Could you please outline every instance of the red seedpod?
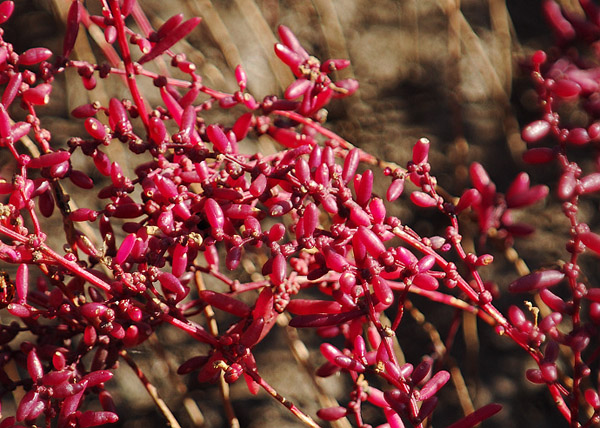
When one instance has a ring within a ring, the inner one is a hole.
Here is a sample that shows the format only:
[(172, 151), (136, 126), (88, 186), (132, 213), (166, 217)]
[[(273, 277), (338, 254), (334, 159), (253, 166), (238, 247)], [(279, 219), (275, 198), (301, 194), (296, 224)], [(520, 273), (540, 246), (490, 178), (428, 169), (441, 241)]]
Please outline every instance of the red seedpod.
[(424, 208), (428, 208), (436, 206), (437, 202), (435, 198), (426, 193), (419, 191), (415, 191), (410, 194), (411, 200), (416, 206)]
[(165, 37), (168, 34), (178, 26), (180, 25), (183, 20), (184, 16), (181, 12), (178, 14), (174, 15), (168, 19), (160, 26), (156, 32), (156, 36), (158, 40)]
[(2, 95), (1, 101), (5, 108), (6, 107), (10, 106), (14, 99), (17, 95), (20, 89), (22, 81), (22, 73), (16, 73), (11, 76), (7, 85)]
[(164, 289), (171, 292), (175, 294), (178, 301), (182, 300), (188, 293), (190, 290), (183, 286), (179, 279), (172, 274), (167, 272), (160, 272), (157, 276), (157, 278)]
[(491, 403), (476, 410), (465, 417), (454, 423), (447, 428), (470, 428), (474, 427), (478, 425), (483, 421), (489, 418), (500, 411), (502, 408), (501, 404)]
[(548, 135), (551, 129), (550, 123), (544, 120), (537, 120), (524, 127), (521, 134), (523, 140), (528, 143), (536, 143), (543, 138)]
[(51, 50), (47, 48), (41, 47), (31, 48), (19, 55), (19, 64), (25, 66), (33, 65), (49, 59), (53, 54)]
[(509, 285), (509, 291), (515, 293), (519, 293), (531, 291), (538, 289), (550, 287), (557, 284), (564, 278), (565, 274), (559, 271), (549, 269), (549, 270), (540, 271), (529, 274), (520, 278)]
[(8, 21), (14, 10), (14, 2), (9, 0), (1, 2), (0, 5), (0, 24), (2, 24)]
[(390, 185), (386, 193), (386, 197), (389, 202), (392, 202), (398, 199), (401, 195), (404, 189), (404, 181), (403, 177), (398, 179), (394, 179)]
[(48, 103), (50, 99), (50, 94), (52, 90), (52, 85), (47, 83), (41, 83), (35, 87), (27, 89), (22, 95), (23, 100), (28, 103), (35, 105), (44, 105)]
[(333, 407), (324, 408), (317, 411), (317, 416), (322, 419), (328, 421), (334, 421), (340, 419), (344, 417), (348, 414), (348, 409), (344, 407), (338, 406)]
[(93, 117), (88, 117), (84, 124), (87, 132), (94, 138), (99, 140), (103, 140), (107, 137), (107, 132), (104, 124), (97, 119)]
[(418, 400), (421, 401), (426, 400), (432, 397), (447, 383), (450, 378), (450, 373), (444, 370), (441, 370), (434, 375), (419, 391), (418, 396)]
[(119, 420), (118, 415), (112, 412), (102, 411), (85, 411), (79, 416), (78, 421), (78, 426), (82, 428), (86, 428), (100, 426), (100, 425), (116, 423)]
[(160, 40), (155, 44), (149, 52), (141, 57), (138, 61), (139, 64), (143, 64), (163, 54), (166, 50), (185, 37), (201, 22), (201, 18), (197, 17), (194, 17), (176, 26), (164, 34), (160, 35)]

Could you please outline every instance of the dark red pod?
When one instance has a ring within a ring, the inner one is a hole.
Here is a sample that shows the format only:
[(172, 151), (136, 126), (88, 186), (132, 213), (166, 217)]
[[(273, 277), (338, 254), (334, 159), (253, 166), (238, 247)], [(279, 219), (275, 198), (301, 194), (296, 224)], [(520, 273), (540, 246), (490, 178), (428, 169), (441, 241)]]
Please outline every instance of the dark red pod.
[(233, 125), (232, 130), (238, 142), (244, 139), (247, 135), (252, 125), (253, 117), (254, 117), (252, 113), (248, 112), (240, 116)]
[(32, 48), (22, 53), (19, 57), (19, 64), (26, 66), (37, 64), (41, 62), (49, 59), (53, 54), (51, 50), (47, 48), (43, 47), (38, 47), (36, 48)]
[(113, 373), (108, 370), (97, 370), (92, 372), (85, 375), (83, 379), (88, 381), (87, 387), (91, 387), (96, 386), (109, 381), (113, 377)]
[(501, 404), (491, 403), (476, 410), (465, 417), (454, 423), (447, 428), (471, 428), (476, 426), (485, 420), (489, 418), (500, 411), (502, 408)]
[(248, 328), (244, 332), (241, 336), (239, 343), (243, 346), (247, 347), (251, 347), (258, 343), (265, 327), (265, 321), (263, 317), (259, 317), (254, 319)]
[(385, 245), (373, 231), (363, 226), (359, 226), (355, 236), (366, 249), (366, 251), (374, 257), (377, 258), (384, 252), (386, 251)]
[(157, 276), (157, 278), (164, 289), (169, 291), (175, 293), (177, 300), (180, 301), (188, 294), (189, 290), (184, 287), (177, 277), (170, 273), (166, 272), (160, 272)]
[(0, 5), (0, 24), (4, 23), (9, 19), (12, 14), (14, 10), (14, 2), (10, 0), (9, 0), (1, 2)]
[(79, 427), (86, 428), (98, 426), (106, 424), (116, 423), (119, 420), (118, 415), (112, 412), (102, 411), (86, 411), (79, 416), (78, 421)]
[(50, 94), (52, 90), (52, 85), (48, 83), (41, 83), (35, 87), (27, 89), (22, 95), (23, 100), (34, 105), (45, 105), (49, 102), (50, 98)]
[(63, 56), (68, 58), (73, 48), (78, 34), (81, 17), (81, 13), (82, 7), (79, 1), (72, 1), (71, 5), (68, 10), (66, 24), (66, 30), (65, 35), (63, 41)]
[(71, 155), (69, 151), (58, 151), (42, 155), (40, 157), (31, 159), (27, 167), (34, 168), (43, 168), (53, 166), (69, 160)]
[(301, 315), (294, 318), (290, 321), (289, 325), (296, 328), (320, 327), (338, 325), (363, 316), (365, 313), (363, 309), (359, 309), (336, 314), (321, 314)]
[(342, 418), (346, 416), (348, 412), (347, 408), (339, 406), (334, 407), (324, 408), (317, 411), (317, 416), (322, 419), (328, 421), (334, 421)]
[(320, 314), (334, 314), (342, 312), (342, 306), (336, 301), (315, 300), (309, 299), (293, 299), (287, 304), (286, 310), (293, 314), (299, 315)]
[(243, 302), (225, 294), (220, 293), (209, 290), (203, 290), (198, 293), (199, 299), (216, 308), (232, 314), (239, 317), (243, 318), (249, 315), (251, 311), (250, 307)]
[(169, 48), (189, 34), (200, 22), (202, 18), (194, 17), (180, 24), (164, 35), (152, 48), (148, 53), (141, 57), (138, 61), (139, 64), (143, 64), (151, 60), (164, 53)]
[(1, 100), (4, 107), (8, 107), (12, 102), (18, 93), (22, 82), (22, 73), (16, 73), (11, 76), (9, 81), (2, 96)]
[(404, 189), (404, 180), (405, 179), (401, 178), (400, 179), (396, 179), (392, 181), (392, 182), (388, 188), (386, 193), (386, 197), (389, 202), (392, 202), (398, 199), (401, 195)]
[(438, 372), (420, 389), (419, 394), (419, 401), (426, 400), (432, 397), (447, 383), (450, 378), (450, 373), (444, 370)]
[(349, 357), (343, 355), (335, 357), (334, 362), (340, 368), (352, 371), (359, 372), (364, 372), (366, 368), (363, 364)]
[(550, 287), (561, 281), (565, 275), (560, 271), (548, 269), (550, 270), (547, 270), (535, 272), (520, 278), (509, 285), (509, 291), (515, 293), (519, 293), (531, 291), (538, 289)]

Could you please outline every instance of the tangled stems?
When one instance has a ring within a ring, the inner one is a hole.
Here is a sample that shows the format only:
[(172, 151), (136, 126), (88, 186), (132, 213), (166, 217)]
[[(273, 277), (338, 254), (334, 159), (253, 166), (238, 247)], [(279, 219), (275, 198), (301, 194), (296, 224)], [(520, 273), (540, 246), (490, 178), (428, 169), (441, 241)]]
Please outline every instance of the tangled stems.
[[(574, 426), (578, 426), (583, 404), (590, 415), (582, 426), (597, 423), (600, 399), (595, 388), (581, 390), (599, 353), (590, 346), (600, 320), (600, 294), (580, 281), (579, 255), (588, 250), (600, 253), (600, 237), (577, 219), (580, 197), (600, 190), (599, 172), (582, 176), (582, 169), (568, 158), (569, 144), (589, 143), (582, 132), (561, 125), (554, 110), (553, 96), (573, 97), (579, 83), (550, 83), (541, 67), (546, 56), (536, 53), (531, 64), (546, 115), (523, 131), (524, 139), (533, 144), (551, 134), (560, 142), (555, 148), (534, 147), (523, 154), (533, 164), (558, 160), (562, 175), (557, 190), (570, 225), (569, 262), (557, 268), (535, 271), (509, 284), (509, 292), (537, 294), (549, 311), (531, 321), (517, 305), (504, 310), (496, 305), (498, 292), (492, 281), (484, 281), (481, 269), (493, 262), (492, 254), (467, 252), (462, 246), (464, 222), (477, 222), (479, 235), (467, 237), (485, 248), (491, 235), (508, 246), (517, 238), (534, 232), (531, 226), (513, 221), (512, 212), (544, 200), (550, 187), (531, 184), (527, 173), (518, 174), (505, 193), (499, 192), (482, 165), (474, 163), (469, 170), (473, 186), (455, 198), (443, 191), (431, 171), (428, 139), (417, 140), (406, 167), (376, 158), (324, 127), (327, 105), (334, 99), (349, 96), (359, 87), (354, 79), (335, 80), (335, 72), (350, 64), (342, 59), (319, 60), (308, 53), (287, 27), (279, 26), (275, 54), (296, 76), (281, 98), (271, 95), (259, 101), (246, 91), (247, 75), (240, 66), (234, 71), (239, 90), (229, 94), (205, 86), (193, 63), (170, 49), (194, 30), (201, 20), (175, 15), (154, 32), (135, 0), (101, 0), (102, 16), (89, 15), (82, 2), (75, 0), (70, 5), (62, 56), (42, 47), (17, 53), (8, 41), (0, 41), (0, 80), (3, 86), (0, 108), (0, 145), (10, 151), (17, 171), (13, 179), (0, 182), (5, 202), (0, 208), (1, 261), (18, 266), (14, 282), (7, 274), (0, 277), (1, 300), (15, 322), (0, 326), (0, 394), (7, 399), (17, 387), (24, 392), (13, 415), (5, 416), (0, 428), (44, 423), (61, 427), (88, 427), (117, 422), (116, 406), (106, 389), (121, 358), (132, 367), (172, 423), (174, 417), (127, 350), (142, 345), (162, 324), (184, 331), (208, 350), (180, 364), (179, 375), (194, 373), (200, 383), (244, 380), (252, 395), (263, 389), (307, 426), (319, 426), (314, 419), (279, 394), (259, 373), (254, 352), (284, 313), (291, 318), (289, 327), (314, 329), (323, 340), (319, 350), (326, 362), (315, 373), (323, 379), (340, 372), (350, 377), (352, 386), (343, 405), (321, 409), (316, 415), (327, 422), (349, 417), (357, 427), (370, 427), (362, 408), (372, 405), (379, 410), (381, 427), (430, 426), (440, 391), (452, 376), (443, 367), (454, 341), (450, 337), (442, 353), (424, 354), (414, 365), (404, 361), (397, 336), (413, 293), (460, 311), (474, 313), (528, 353), (539, 367), (525, 373), (529, 381), (546, 385), (560, 413)], [(125, 83), (130, 97), (81, 105), (70, 114), (83, 123), (86, 135), (71, 137), (65, 150), (51, 147), (51, 136), (38, 112), (51, 98), (55, 76), (75, 68), (86, 91), (94, 89), (97, 80), (118, 74)], [(437, 210), (448, 218), (448, 226), (437, 235), (422, 236), (386, 211), (396, 200), (416, 210)], [(105, 35), (100, 47), (112, 65), (70, 59), (80, 25), (101, 27)], [(79, 196), (62, 191), (66, 179), (79, 189), (95, 192), (97, 206), (72, 209), (69, 200)], [(492, 402), (458, 420), (452, 428), (472, 427), (501, 410)], [(51, 248), (46, 221), (60, 219), (65, 226), (64, 255)], [(559, 376), (557, 366), (561, 346), (572, 350), (571, 379)], [(109, 148), (121, 144), (130, 152), (132, 176), (128, 176)], [(384, 200), (375, 192), (375, 173), (360, 163), (379, 167), (389, 182)], [(188, 80), (144, 68), (166, 54), (174, 71)], [(89, 158), (102, 178), (96, 180), (72, 166), (74, 157)], [(268, 156), (252, 150), (258, 136), (271, 139), (281, 149)], [(210, 275), (226, 292), (188, 285)], [(225, 123), (209, 123), (205, 112), (216, 108), (227, 113)], [(22, 366), (28, 374), (13, 379), (5, 368), (11, 360)], [(31, 135), (37, 147), (26, 156), (17, 142)], [(0, 2), (0, 25), (9, 19), (15, 4)], [(217, 312), (207, 331), (198, 316), (211, 308)], [(567, 301), (550, 291), (566, 284), (573, 298)], [(150, 107), (151, 91), (158, 91), (162, 103)], [(99, 401), (98, 411), (85, 410), (92, 396)], [(130, 13), (143, 33), (126, 26)], [(23, 122), (15, 121), (20, 103), (27, 117)], [(328, 341), (341, 336), (341, 349)], [(21, 341), (23, 331), (35, 339)], [(589, 137), (595, 129), (595, 121), (586, 132)]]

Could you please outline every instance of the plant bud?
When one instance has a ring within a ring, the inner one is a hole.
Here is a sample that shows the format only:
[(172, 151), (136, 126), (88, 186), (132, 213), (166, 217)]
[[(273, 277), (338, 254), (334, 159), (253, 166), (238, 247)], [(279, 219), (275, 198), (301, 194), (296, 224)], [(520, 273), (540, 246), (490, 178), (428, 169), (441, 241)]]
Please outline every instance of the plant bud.
[(565, 276), (562, 272), (554, 270), (543, 270), (545, 271), (540, 271), (529, 274), (520, 278), (509, 285), (509, 291), (513, 293), (521, 293), (531, 291), (538, 289), (550, 287), (560, 282)]

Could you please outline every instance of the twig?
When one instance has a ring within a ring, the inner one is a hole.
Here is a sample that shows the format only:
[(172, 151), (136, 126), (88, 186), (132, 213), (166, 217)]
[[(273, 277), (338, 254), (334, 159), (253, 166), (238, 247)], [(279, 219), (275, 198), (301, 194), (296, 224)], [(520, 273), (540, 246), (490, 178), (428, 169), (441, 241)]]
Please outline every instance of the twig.
[(302, 422), (308, 426), (315, 428), (321, 428), (312, 418), (301, 411), (298, 407), (281, 395), (260, 376), (257, 371), (249, 371), (245, 372), (270, 395), (289, 410), (293, 414)]
[(120, 355), (131, 368), (142, 383), (150, 396), (167, 420), (171, 428), (181, 428), (181, 426), (162, 398), (160, 397), (156, 388), (147, 378), (133, 359), (132, 360), (125, 350), (120, 351)]

